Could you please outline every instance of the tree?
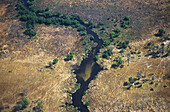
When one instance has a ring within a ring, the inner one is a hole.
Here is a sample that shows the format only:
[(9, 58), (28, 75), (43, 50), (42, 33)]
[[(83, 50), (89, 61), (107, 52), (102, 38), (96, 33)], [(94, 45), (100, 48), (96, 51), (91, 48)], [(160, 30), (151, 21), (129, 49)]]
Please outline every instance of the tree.
[(48, 25), (50, 25), (52, 23), (51, 18), (49, 18), (45, 20), (45, 24)]
[(135, 82), (134, 81), (133, 77), (129, 77), (129, 82), (131, 83)]
[(108, 59), (108, 57), (112, 55), (112, 54), (111, 50), (106, 50), (108, 51), (103, 52), (102, 57)]
[(50, 60), (49, 62), (49, 65), (50, 67), (54, 65), (53, 64)]
[(99, 22), (98, 25), (99, 26), (103, 26), (105, 24), (103, 22)]
[(82, 26), (80, 26), (76, 29), (79, 31), (83, 31), (86, 30), (86, 27)]
[(126, 21), (130, 20), (130, 17), (129, 16), (125, 16), (124, 20)]
[(165, 30), (162, 28), (160, 28), (158, 32), (159, 37), (160, 36), (164, 36), (162, 35), (165, 34)]
[(35, 32), (30, 29), (26, 29), (24, 33), (26, 35), (30, 35), (28, 36), (32, 37), (36, 35), (36, 32)]
[(37, 19), (37, 23), (41, 24), (45, 22), (45, 18), (44, 17), (40, 17)]
[(22, 15), (20, 19), (22, 21), (27, 21), (27, 19), (28, 19), (26, 15)]
[(58, 62), (58, 58), (57, 58), (53, 60), (53, 64), (56, 64)]
[(98, 55), (95, 55), (95, 60), (98, 61), (99, 59)]
[(25, 104), (25, 105), (29, 105), (30, 103), (30, 101), (26, 98), (24, 98), (23, 101)]
[(101, 30), (106, 30), (106, 27), (103, 26)]
[(46, 7), (45, 11), (49, 11), (50, 8), (48, 7)]
[(123, 62), (122, 57), (119, 57), (116, 63), (117, 67), (118, 66), (122, 64), (123, 64), (124, 60)]
[(105, 40), (104, 46), (106, 46), (110, 45), (110, 40)]
[(120, 33), (121, 32), (121, 28), (117, 27), (114, 31), (116, 33)]
[(67, 55), (67, 59), (66, 60), (68, 61), (73, 59), (74, 54), (75, 53), (71, 52)]

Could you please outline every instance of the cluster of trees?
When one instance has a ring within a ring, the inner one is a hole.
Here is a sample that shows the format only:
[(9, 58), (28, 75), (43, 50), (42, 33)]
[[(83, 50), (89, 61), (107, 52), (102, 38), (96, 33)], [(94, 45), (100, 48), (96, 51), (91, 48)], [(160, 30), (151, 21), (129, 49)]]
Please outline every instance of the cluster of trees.
[(74, 54), (75, 53), (71, 52), (66, 56), (68, 57), (64, 60), (68, 61), (73, 59)]
[[(27, 28), (24, 34), (29, 35), (31, 37), (35, 36), (37, 32), (33, 31), (34, 27), (37, 23), (40, 24), (44, 24), (48, 25), (53, 24), (58, 24), (68, 26), (70, 26), (74, 28), (78, 28), (76, 29), (81, 32), (81, 31), (85, 31), (87, 29), (83, 26), (79, 24), (82, 23), (84, 23), (84, 21), (80, 15), (76, 14), (71, 15), (70, 17), (66, 14), (62, 14), (61, 12), (55, 13), (52, 14), (49, 10), (49, 7), (48, 7), (45, 9), (36, 9), (35, 5), (33, 3), (34, 0), (28, 0), (27, 3), (28, 7), (26, 7), (21, 3), (18, 2), (16, 6), (16, 10), (18, 10), (18, 16), (20, 16), (20, 20), (26, 22), (26, 28)], [(93, 23), (94, 22), (89, 22), (90, 27), (92, 27)]]
[(160, 28), (157, 34), (159, 36), (163, 36), (164, 33), (165, 35), (165, 30), (162, 28)]
[(20, 16), (20, 20), (26, 22), (26, 28), (27, 28), (24, 33), (25, 34), (30, 36), (31, 37), (35, 36), (36, 34), (36, 32), (31, 30), (34, 29), (35, 24), (37, 23), (37, 19), (38, 17), (36, 15), (36, 9), (34, 5), (33, 4), (33, 0), (29, 0), (31, 1), (27, 1), (28, 7), (28, 9), (22, 4), (17, 3), (16, 6), (16, 10), (18, 10), (18, 16)]
[(48, 69), (50, 67), (52, 70), (54, 67), (54, 63), (55, 65), (58, 61), (58, 58), (56, 58), (52, 61), (54, 62), (49, 61), (49, 66), (47, 66)]
[(25, 107), (30, 104), (30, 101), (26, 98), (22, 99), (24, 100), (19, 101), (19, 104), (21, 104), (23, 108), (27, 108)]
[(128, 26), (130, 23), (130, 17), (129, 16), (125, 16), (125, 18), (124, 19), (120, 21), (120, 26), (124, 28), (128, 28)]
[(119, 44), (117, 46), (120, 48), (126, 49), (128, 46), (129, 45), (129, 41), (125, 40), (127, 41), (119, 42)]
[(88, 26), (90, 29), (95, 28), (95, 25), (93, 21), (91, 19), (88, 23)]
[(43, 106), (42, 102), (38, 102), (38, 104), (34, 107), (33, 108), (34, 111), (37, 112), (43, 112), (42, 108), (43, 110)]
[(121, 28), (117, 27), (114, 31), (111, 32), (110, 37), (111, 39), (115, 39), (114, 38), (119, 36), (121, 32)]
[(111, 44), (110, 40), (105, 40), (104, 45), (103, 43), (104, 47), (105, 47)]
[(122, 57), (118, 57), (118, 59), (116, 61), (116, 66), (122, 65), (124, 63), (124, 59), (123, 61)]
[(108, 57), (112, 55), (112, 54), (111, 50), (106, 50), (108, 51), (103, 52), (102, 57), (108, 59)]

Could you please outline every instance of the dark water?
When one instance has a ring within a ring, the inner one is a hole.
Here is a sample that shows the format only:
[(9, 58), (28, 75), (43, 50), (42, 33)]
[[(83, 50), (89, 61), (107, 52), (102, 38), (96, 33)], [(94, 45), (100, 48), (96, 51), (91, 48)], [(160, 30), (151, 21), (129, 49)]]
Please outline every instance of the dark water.
[[(98, 38), (98, 35), (90, 29), (89, 29), (87, 24), (81, 24), (86, 27), (87, 34), (89, 34), (93, 36), (94, 36), (94, 40), (93, 41), (99, 44), (94, 48), (93, 48), (91, 52), (89, 53), (88, 58), (84, 59), (81, 63), (78, 70), (75, 71), (76, 76), (77, 80), (78, 81), (76, 82), (81, 84), (80, 89), (79, 89), (73, 94), (72, 95), (72, 99), (73, 103), (71, 104), (75, 107), (79, 107), (77, 108), (82, 112), (89, 112), (88, 107), (87, 109), (87, 105), (86, 107), (81, 100), (82, 100), (82, 95), (83, 97), (84, 93), (88, 88), (89, 83), (95, 78), (95, 74), (96, 76), (100, 70), (101, 71), (102, 69), (96, 62), (94, 58), (95, 58), (95, 56), (100, 48), (103, 44), (103, 40)], [(23, 0), (23, 3), (25, 7), (29, 10), (31, 10), (28, 7), (27, 0)], [(39, 17), (42, 15), (36, 15)]]
[(103, 40), (98, 38), (98, 35), (90, 29), (88, 28), (86, 24), (84, 26), (86, 27), (87, 33), (88, 34), (89, 34), (95, 37), (94, 42), (98, 43), (98, 44), (95, 48), (94, 47), (90, 53), (88, 58), (83, 60), (81, 63), (80, 67), (79, 68), (75, 73), (77, 77), (77, 83), (81, 83), (80, 89), (78, 89), (73, 95), (72, 93), (72, 98), (73, 104), (76, 108), (77, 106), (81, 112), (89, 112), (89, 109), (88, 111), (87, 106), (85, 106), (81, 100), (82, 100), (82, 95), (83, 97), (84, 93), (88, 88), (89, 83), (94, 79), (95, 75), (97, 75), (99, 71), (103, 70), (102, 69), (96, 62), (94, 59), (99, 49), (103, 44)]

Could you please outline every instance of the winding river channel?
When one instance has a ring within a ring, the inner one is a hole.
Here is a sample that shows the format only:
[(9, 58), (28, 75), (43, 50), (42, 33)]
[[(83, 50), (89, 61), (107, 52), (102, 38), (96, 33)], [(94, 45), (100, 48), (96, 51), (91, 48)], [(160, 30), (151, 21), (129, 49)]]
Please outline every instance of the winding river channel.
[[(88, 91), (88, 86), (89, 84), (102, 69), (99, 65), (100, 64), (97, 64), (95, 60), (95, 56), (98, 52), (100, 48), (103, 44), (103, 40), (98, 38), (100, 37), (99, 36), (89, 28), (87, 24), (80, 24), (83, 25), (85, 27), (86, 27), (87, 34), (92, 35), (94, 38), (93, 42), (97, 43), (97, 45), (94, 49), (93, 47), (91, 51), (88, 55), (88, 58), (84, 59), (81, 63), (78, 70), (75, 71), (76, 76), (77, 80), (77, 83), (80, 83), (81, 85), (79, 89), (74, 93), (72, 95), (72, 102), (74, 103), (70, 104), (74, 106), (74, 107), (78, 107), (78, 110), (82, 112), (89, 112), (89, 111), (86, 105), (83, 104), (82, 99), (82, 98), (84, 94), (84, 91), (85, 93), (87, 89)], [(23, 3), (25, 7), (29, 10), (30, 10), (27, 3), (27, 0), (23, 0), (24, 3)], [(37, 17), (41, 17), (41, 15), (37, 15)]]
[(78, 107), (78, 109), (82, 112), (89, 112), (89, 111), (86, 105), (83, 104), (82, 99), (83, 96), (85, 91), (88, 89), (88, 86), (91, 81), (92, 80), (96, 77), (94, 76), (97, 75), (100, 70), (101, 72), (102, 68), (96, 63), (95, 58), (95, 56), (98, 52), (100, 48), (103, 44), (103, 40), (101, 39), (99, 39), (98, 35), (90, 29), (88, 28), (87, 24), (81, 24), (86, 27), (87, 34), (89, 34), (93, 36), (94, 36), (94, 40), (93, 41), (99, 44), (94, 48), (92, 50), (89, 54), (88, 58), (84, 59), (81, 63), (79, 69), (75, 71), (76, 76), (77, 80), (77, 83), (80, 83), (81, 85), (79, 89), (73, 94), (72, 95), (72, 99), (74, 107)]

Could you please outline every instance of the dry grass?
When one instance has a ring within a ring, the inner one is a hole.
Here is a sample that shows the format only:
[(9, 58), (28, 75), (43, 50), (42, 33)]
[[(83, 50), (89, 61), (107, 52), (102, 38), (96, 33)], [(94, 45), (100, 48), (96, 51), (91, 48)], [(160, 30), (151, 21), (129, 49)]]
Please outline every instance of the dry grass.
[[(123, 68), (119, 68), (115, 69), (111, 68), (110, 70), (100, 72), (97, 79), (91, 82), (90, 86), (88, 87), (92, 87), (87, 91), (87, 95), (83, 96), (83, 101), (85, 102), (89, 101), (91, 105), (90, 104), (89, 110), (93, 112), (104, 111), (104, 112), (121, 111), (119, 110), (126, 111), (154, 111), (158, 112), (160, 111), (164, 111), (168, 112), (169, 108), (170, 109), (169, 105), (170, 95), (169, 89), (170, 85), (170, 81), (168, 79), (164, 80), (165, 75), (170, 73), (170, 61), (169, 57), (165, 58), (158, 58), (154, 59), (149, 57), (145, 57), (142, 55), (143, 56), (139, 59), (135, 56), (134, 55), (135, 58), (130, 62), (130, 66), (129, 67), (126, 61), (124, 64), (125, 65)], [(142, 71), (144, 76), (145, 74), (147, 79), (151, 80), (153, 78), (152, 77), (148, 75), (151, 73), (155, 73), (155, 78), (152, 85), (148, 83), (152, 82), (150, 81), (146, 82), (141, 88), (134, 88), (134, 87), (129, 90), (126, 89), (123, 85), (124, 82), (128, 82), (128, 78), (131, 77), (137, 78), (137, 72), (140, 72), (138, 71)], [(143, 48), (143, 46), (145, 42), (143, 40), (143, 44), (142, 42), (134, 43), (133, 46), (137, 48)], [(150, 91), (150, 88), (154, 88), (154, 91)], [(162, 86), (167, 85), (166, 89)], [(112, 62), (108, 59), (108, 63)], [(159, 84), (157, 86), (154, 84)], [(105, 63), (107, 63), (106, 60)]]

